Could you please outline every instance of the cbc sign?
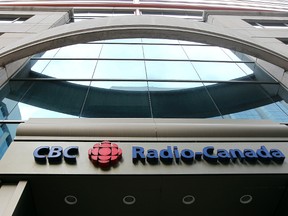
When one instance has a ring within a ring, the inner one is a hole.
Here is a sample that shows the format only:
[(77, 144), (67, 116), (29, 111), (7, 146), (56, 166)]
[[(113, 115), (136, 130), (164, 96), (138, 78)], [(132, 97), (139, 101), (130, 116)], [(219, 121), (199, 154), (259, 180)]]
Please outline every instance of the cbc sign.
[(46, 163), (48, 159), (49, 164), (59, 164), (62, 162), (62, 158), (64, 158), (65, 162), (69, 164), (76, 164), (76, 157), (79, 153), (79, 151), (78, 146), (70, 146), (64, 149), (60, 146), (51, 146), (53, 147), (46, 146), (43, 146), (36, 148), (33, 153), (35, 161), (40, 164), (46, 164)]
[[(143, 164), (155, 164), (159, 165), (162, 163), (168, 165), (173, 165), (181, 164), (181, 162), (188, 164), (192, 164), (203, 161), (203, 160), (209, 163), (216, 164), (220, 163), (223, 164), (235, 163), (237, 160), (241, 163), (247, 163), (254, 164), (259, 162), (265, 164), (273, 163), (282, 164), (285, 159), (285, 155), (278, 149), (267, 149), (264, 145), (255, 150), (251, 149), (246, 149), (242, 150), (238, 149), (216, 149), (212, 146), (207, 146), (202, 149), (202, 151), (194, 151), (191, 149), (181, 149), (177, 146), (166, 146), (166, 148), (160, 150), (152, 149), (145, 149), (145, 147), (139, 146), (132, 146), (132, 153), (131, 158), (133, 163), (136, 164), (140, 162)], [(36, 163), (41, 164), (47, 164), (47, 160), (49, 164), (60, 164), (63, 160), (69, 164), (76, 164), (79, 153), (79, 146), (71, 146), (64, 148), (60, 146), (42, 146), (35, 149), (33, 153)], [(117, 144), (106, 141), (94, 144), (93, 147), (88, 150), (88, 158), (95, 166), (103, 168), (108, 168), (117, 164), (122, 158), (122, 150)]]

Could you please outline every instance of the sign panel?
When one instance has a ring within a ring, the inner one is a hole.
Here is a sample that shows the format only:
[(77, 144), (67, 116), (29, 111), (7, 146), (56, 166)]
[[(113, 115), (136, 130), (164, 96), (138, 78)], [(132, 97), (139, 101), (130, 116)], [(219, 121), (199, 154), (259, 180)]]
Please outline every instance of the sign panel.
[(284, 156), (288, 154), (288, 145), (284, 142), (264, 142), (239, 143), (233, 142), (228, 143), (214, 142), (197, 143), (169, 142), (111, 142), (107, 141), (93, 142), (31, 142), (22, 142), (18, 141), (13, 143), (0, 163), (0, 174), (85, 174), (89, 175), (108, 174), (217, 174), (241, 174), (245, 173), (250, 174), (261, 173), (265, 174), (274, 173), (284, 174), (288, 173), (288, 166)]

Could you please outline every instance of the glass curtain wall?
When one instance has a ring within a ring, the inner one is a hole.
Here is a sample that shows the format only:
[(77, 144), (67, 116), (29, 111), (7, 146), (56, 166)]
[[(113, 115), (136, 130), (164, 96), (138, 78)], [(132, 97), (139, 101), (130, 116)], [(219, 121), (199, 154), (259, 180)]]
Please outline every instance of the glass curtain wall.
[(281, 86), (252, 61), (244, 55), (224, 48), (185, 41), (156, 39), (134, 38), (102, 41), (74, 45), (48, 51), (32, 58), (29, 64), (2, 89), (2, 103), (8, 100), (6, 119), (14, 119), (17, 115), (23, 120), (36, 117), (53, 118), (64, 117), (83, 118), (221, 118), (244, 119), (269, 119), (280, 122), (288, 122), (288, 111), (286, 102), (279, 97), (278, 92)]
[[(236, 52), (220, 47), (184, 41), (140, 38), (99, 41), (63, 47), (35, 55), (26, 66), (1, 89), (1, 116), (4, 121), (20, 121), (33, 118), (191, 118), (256, 119), (268, 119), (279, 122), (288, 122), (288, 105), (282, 98), (287, 97), (286, 90), (270, 77), (253, 61), (244, 54)], [(3, 124), (0, 131), (2, 143), (0, 151), (4, 152), (15, 133), (16, 126)], [(281, 98), (277, 92), (282, 92)]]

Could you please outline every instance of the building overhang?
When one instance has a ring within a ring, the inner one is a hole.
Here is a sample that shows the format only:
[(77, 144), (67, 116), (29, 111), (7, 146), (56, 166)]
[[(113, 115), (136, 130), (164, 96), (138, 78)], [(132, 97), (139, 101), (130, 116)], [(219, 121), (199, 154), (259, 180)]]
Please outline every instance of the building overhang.
[[(187, 120), (156, 119), (152, 120), (142, 119), (58, 119), (32, 119), (19, 127), (16, 139), (8, 150), (0, 164), (0, 176), (3, 190), (11, 184), (19, 182), (15, 190), (18, 197), (15, 202), (15, 215), (38, 213), (43, 216), (67, 214), (72, 215), (87, 215), (95, 211), (99, 214), (113, 215), (117, 214), (138, 215), (180, 214), (190, 214), (194, 212), (202, 212), (219, 216), (228, 211), (237, 216), (245, 214), (268, 216), (275, 212), (279, 215), (285, 215), (287, 211), (287, 194), (288, 168), (286, 160), (279, 164), (272, 161), (260, 161), (250, 164), (247, 159), (243, 162), (238, 158), (235, 162), (225, 163), (220, 162), (211, 163), (203, 157), (199, 160), (195, 158), (192, 163), (188, 163), (182, 158), (177, 162), (176, 147), (179, 154), (191, 150), (204, 153), (204, 148), (210, 146), (215, 148), (213, 156), (217, 153), (216, 149), (248, 149), (259, 157), (264, 157), (270, 149), (279, 149), (286, 157), (288, 153), (287, 143), (288, 137), (287, 126), (267, 121), (261, 121), (209, 120)], [(122, 148), (122, 157), (117, 164), (107, 168), (100, 167), (89, 160), (89, 151), (94, 145), (108, 139)], [(34, 160), (35, 154), (44, 156), (39, 149), (43, 147), (52, 151), (53, 146), (61, 147), (64, 151), (72, 147), (78, 147), (79, 151), (76, 156), (77, 163), (70, 164), (64, 159), (56, 163), (41, 163)], [(168, 150), (170, 146), (173, 151), (173, 162), (168, 164), (160, 158), (157, 163), (149, 163), (148, 158), (148, 151), (159, 152)], [(146, 155), (144, 161), (133, 161), (133, 148), (143, 148)], [(113, 203), (113, 209), (107, 211)]]

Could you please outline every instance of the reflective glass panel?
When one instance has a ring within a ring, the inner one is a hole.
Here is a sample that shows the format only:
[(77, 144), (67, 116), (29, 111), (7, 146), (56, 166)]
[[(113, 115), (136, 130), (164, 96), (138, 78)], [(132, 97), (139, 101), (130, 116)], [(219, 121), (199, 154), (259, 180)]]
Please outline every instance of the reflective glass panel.
[(0, 127), (0, 159), (2, 158), (7, 149), (11, 143), (13, 139), (13, 136), (14, 138), (16, 133), (16, 129), (18, 125), (19, 124), (1, 124)]
[(128, 61), (119, 61), (115, 60), (107, 61), (99, 60), (97, 64), (96, 70), (94, 74), (93, 78), (104, 79), (146, 79), (146, 77), (144, 61), (132, 61), (126, 60)]
[(225, 48), (221, 48), (221, 52), (222, 50), (231, 60), (236, 61), (241, 61), (241, 57), (239, 55), (243, 56), (241, 55), (244, 55), (235, 51), (230, 50)]
[[(39, 73), (43, 73), (42, 72), (48, 65), (51, 60), (31, 60), (30, 63), (32, 66), (31, 70)], [(49, 51), (48, 51), (42, 54), (37, 55), (37, 57), (48, 58), (53, 58), (59, 50), (60, 49), (54, 49)]]
[[(20, 109), (21, 119), (23, 120), (27, 120), (30, 118), (76, 118), (80, 116), (78, 116), (68, 115), (64, 113), (57, 112), (45, 109), (40, 108), (36, 106), (32, 106), (27, 104), (22, 103), (18, 103), (19, 109)], [(15, 110), (10, 114), (14, 116), (14, 112), (19, 112)]]
[(152, 79), (175, 80), (199, 80), (199, 77), (193, 67), (191, 63), (192, 62), (187, 62), (167, 61), (147, 61), (145, 62), (146, 66), (147, 74), (148, 79)]
[(128, 43), (141, 43), (142, 41), (142, 39), (140, 38), (124, 38), (120, 39), (116, 39), (108, 40), (100, 41), (96, 41), (96, 43), (102, 43), (100, 42), (109, 43), (125, 43), (123, 44)]
[(253, 119), (261, 118), (262, 119), (270, 119), (274, 120), (279, 119), (278, 115), (282, 116), (286, 116), (286, 113), (273, 103), (281, 98), (276, 95), (271, 95), (272, 97), (269, 96), (267, 91), (260, 85), (255, 84), (251, 84), (221, 83), (222, 84), (207, 85), (208, 91), (220, 111), (223, 115), (232, 114), (233, 118), (242, 118), (246, 115), (246, 119), (252, 118)]
[[(285, 103), (278, 95), (279, 91), (279, 85), (263, 84), (243, 84), (229, 83), (230, 80), (275, 82), (266, 73), (244, 54), (223, 48), (187, 41), (161, 39), (133, 38), (99, 41), (74, 45), (52, 50), (36, 56), (30, 63), (35, 65), (30, 69), (27, 65), (15, 78), (54, 78), (53, 82), (49, 80), (33, 82), (10, 82), (2, 92), (2, 119), (11, 119), (37, 117), (128, 117), (191, 118), (222, 118), (221, 113), (226, 118), (242, 118), (246, 115), (250, 118), (258, 118), (258, 110), (266, 111), (265, 118), (283, 120), (288, 112)], [(107, 79), (107, 81), (94, 81), (88, 79)], [(65, 79), (65, 81), (55, 81), (55, 78)], [(40, 57), (49, 59), (36, 61)], [(83, 81), (74, 79), (87, 79), (90, 81)], [(148, 83), (145, 79), (152, 80)], [(205, 81), (204, 85), (199, 81)], [(123, 79), (132, 81), (121, 81)]]
[(1, 119), (21, 119), (21, 117), (20, 112), (14, 112), (13, 118), (8, 118), (8, 117), (14, 109), (19, 110), (18, 105), (18, 101), (19, 101), (23, 98), (26, 93), (30, 88), (32, 84), (32, 82), (18, 81), (10, 81), (9, 83), (4, 86), (4, 88), (2, 88), (0, 92), (1, 102)]
[(282, 105), (281, 102), (277, 102), (275, 103), (270, 104), (263, 106), (262, 106), (252, 109), (240, 112), (229, 114), (224, 118), (241, 119), (267, 119), (272, 120), (278, 122), (288, 122), (288, 116), (286, 111), (282, 109)]
[(248, 75), (244, 73), (242, 69), (238, 67), (239, 66), (233, 63), (222, 63), (216, 62), (218, 63), (210, 62), (193, 62), (193, 66), (194, 66), (202, 81), (203, 80), (219, 80), (226, 81), (234, 79), (236, 79), (247, 76)]
[(194, 82), (196, 83), (190, 82), (170, 82), (172, 81), (158, 82), (151, 81), (147, 83), (150, 91), (170, 91), (182, 89), (188, 89), (195, 88), (203, 86), (203, 84), (199, 82)]
[[(158, 91), (156, 90), (158, 83), (154, 83), (152, 84), (149, 82), (151, 100), (153, 115), (154, 118), (211, 118), (221, 116), (217, 109), (211, 100), (208, 94), (204, 85), (200, 83), (190, 84), (190, 88), (186, 88), (188, 84), (182, 88), (178, 89), (174, 89), (167, 90), (162, 87), (162, 83), (159, 83)], [(164, 83), (167, 85), (175, 86), (175, 83)], [(178, 87), (184, 84), (182, 83), (178, 83)], [(150, 87), (153, 84), (153, 88)]]
[(82, 106), (89, 86), (89, 82), (86, 83), (86, 85), (82, 85), (71, 83), (64, 81), (55, 81), (53, 82), (35, 82), (20, 101), (18, 107), (22, 118), (39, 117), (47, 118), (68, 117), (67, 115), (72, 116), (79, 117)]
[[(46, 77), (50, 77), (64, 79), (91, 79), (93, 76), (94, 71), (97, 61), (95, 60), (53, 60), (49, 63), (49, 67), (45, 68), (42, 74), (47, 76)], [(72, 82), (84, 85), (86, 84), (86, 82), (74, 81)], [(45, 78), (45, 77), (44, 75), (43, 78)]]
[[(189, 41), (169, 40), (165, 39), (130, 38), (110, 40), (95, 41), (85, 44), (78, 44), (55, 49), (35, 55), (27, 65), (0, 90), (0, 119), (7, 120), (25, 120), (31, 118), (169, 118), (203, 118), (262, 119), (268, 119), (280, 122), (288, 122), (288, 97), (287, 91), (283, 88), (257, 64), (256, 59), (241, 53), (223, 48)], [(16, 132), (16, 125), (0, 125), (0, 159), (4, 153)]]
[[(151, 118), (151, 113), (149, 101), (148, 90), (146, 82), (123, 82), (119, 83), (115, 81), (113, 85), (112, 82), (92, 82), (92, 85), (89, 91), (84, 107), (81, 117), (109, 118)], [(102, 88), (101, 86), (106, 86), (106, 88)]]
[(129, 82), (121, 81), (94, 81), (90, 83), (92, 87), (108, 89), (112, 89), (126, 91), (147, 91), (147, 82), (139, 81), (133, 81)]
[(210, 46), (183, 46), (184, 49), (190, 60), (207, 60), (228, 61), (232, 61), (232, 60), (220, 47)]
[(170, 45), (143, 45), (144, 53), (146, 59), (187, 59), (187, 58), (181, 46)]
[(210, 45), (205, 44), (191, 41), (187, 41), (179, 40), (179, 43), (182, 45), (186, 45), (184, 44), (188, 45), (186, 44), (193, 45), (197, 45), (210, 46)]
[[(258, 65), (254, 64), (252, 69), (253, 71), (253, 79), (257, 81), (268, 82), (272, 82), (276, 83), (276, 81), (270, 76), (260, 67)], [(247, 65), (250, 66), (252, 65)]]
[(160, 44), (179, 44), (179, 41), (178, 40), (162, 39), (155, 39), (147, 38), (143, 38), (142, 41), (143, 43), (147, 43)]
[(125, 59), (129, 58), (134, 59), (142, 59), (143, 57), (142, 45), (120, 44), (104, 44), (100, 55), (100, 58), (114, 58)]
[(262, 119), (262, 118), (259, 112), (257, 112), (257, 108), (253, 109), (252, 109), (230, 114), (224, 115), (224, 118), (237, 119), (255, 119), (259, 120)]
[(56, 53), (55, 57), (60, 58), (98, 58), (101, 50), (102, 46), (101, 44), (78, 44), (74, 45), (63, 47)]

